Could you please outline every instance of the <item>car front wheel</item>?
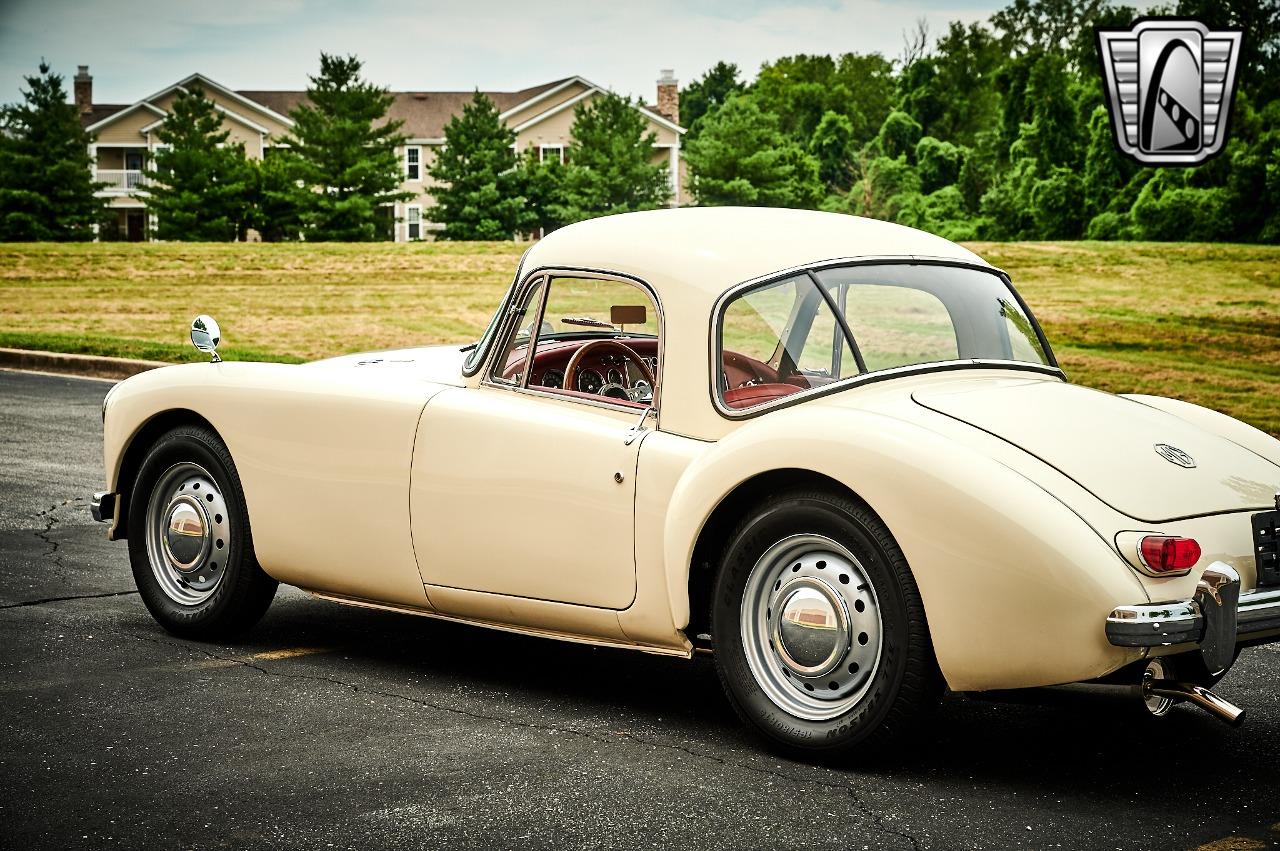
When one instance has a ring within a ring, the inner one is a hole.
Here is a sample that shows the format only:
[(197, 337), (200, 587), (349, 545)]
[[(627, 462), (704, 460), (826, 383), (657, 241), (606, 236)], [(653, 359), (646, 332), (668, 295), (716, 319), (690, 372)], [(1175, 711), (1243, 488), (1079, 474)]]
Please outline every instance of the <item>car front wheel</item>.
[(198, 426), (182, 426), (163, 435), (149, 450), (140, 467), (131, 496), (129, 546), (131, 566), (142, 599), (155, 619), (168, 631), (189, 638), (214, 639), (229, 638), (254, 624), (269, 607), (278, 585), (256, 562), (243, 492), (229, 451), (214, 431)]
[(840, 758), (859, 750), (878, 749), (921, 718), (937, 700), (942, 689), (919, 593), (902, 553), (885, 526), (868, 507), (856, 500), (822, 491), (793, 491), (777, 495), (744, 520), (730, 539), (716, 581), (711, 612), (717, 668), (729, 698), (739, 715), (779, 749), (793, 756)]

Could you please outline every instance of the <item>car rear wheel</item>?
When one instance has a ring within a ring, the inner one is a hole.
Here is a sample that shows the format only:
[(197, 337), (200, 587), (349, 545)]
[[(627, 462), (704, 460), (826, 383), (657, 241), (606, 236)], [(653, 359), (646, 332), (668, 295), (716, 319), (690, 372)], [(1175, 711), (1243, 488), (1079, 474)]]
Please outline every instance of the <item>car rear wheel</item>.
[(936, 703), (942, 687), (918, 590), (904, 557), (887, 529), (868, 507), (853, 499), (820, 491), (801, 490), (778, 494), (745, 519), (731, 537), (716, 580), (711, 613), (716, 664), (727, 695), (740, 716), (776, 748), (792, 756), (834, 758), (881, 748), (917, 721)]
[(153, 616), (168, 631), (188, 638), (214, 639), (228, 638), (252, 626), (267, 610), (278, 586), (259, 566), (254, 555), (250, 527), (243, 494), (230, 452), (215, 433), (201, 426), (182, 426), (163, 435), (150, 449), (142, 462), (131, 494), (129, 552), (134, 577), (142, 599)]

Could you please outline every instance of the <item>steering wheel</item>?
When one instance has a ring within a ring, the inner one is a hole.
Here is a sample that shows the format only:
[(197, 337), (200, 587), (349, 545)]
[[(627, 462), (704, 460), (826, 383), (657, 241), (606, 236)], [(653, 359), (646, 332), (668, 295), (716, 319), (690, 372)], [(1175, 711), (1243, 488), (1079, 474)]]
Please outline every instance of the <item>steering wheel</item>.
[(563, 388), (569, 390), (576, 390), (579, 371), (583, 368), (583, 363), (588, 353), (599, 353), (603, 350), (614, 350), (636, 366), (643, 380), (647, 381), (650, 387), (656, 387), (656, 380), (650, 368), (638, 354), (628, 346), (616, 340), (608, 339), (601, 339), (588, 342), (577, 349), (567, 364)]

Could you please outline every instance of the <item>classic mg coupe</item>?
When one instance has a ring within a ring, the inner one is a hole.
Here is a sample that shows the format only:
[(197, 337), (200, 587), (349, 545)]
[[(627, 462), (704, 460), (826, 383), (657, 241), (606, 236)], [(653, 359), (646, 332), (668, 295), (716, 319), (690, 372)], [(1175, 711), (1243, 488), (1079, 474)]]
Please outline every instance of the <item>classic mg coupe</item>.
[[(330, 601), (678, 657), (710, 652), (731, 705), (770, 743), (791, 754), (836, 758), (883, 745), (910, 728), (942, 694), (1081, 683), (1116, 683), (1155, 715), (1185, 701), (1235, 723), (1243, 712), (1209, 691), (1245, 647), (1280, 639), (1279, 440), (1222, 414), (1174, 399), (1107, 394), (1068, 382), (1035, 318), (1004, 273), (953, 242), (891, 223), (806, 211), (725, 208), (665, 210), (601, 218), (559, 229), (530, 248), (479, 342), (346, 356), (300, 365), (219, 361), (159, 368), (118, 383), (104, 401), (106, 492), (94, 495), (94, 512), (128, 548), (140, 596), (161, 626), (183, 637), (224, 639), (260, 619), (283, 582)], [(214, 320), (201, 315), (191, 330), (197, 348), (213, 352), (221, 335)]]

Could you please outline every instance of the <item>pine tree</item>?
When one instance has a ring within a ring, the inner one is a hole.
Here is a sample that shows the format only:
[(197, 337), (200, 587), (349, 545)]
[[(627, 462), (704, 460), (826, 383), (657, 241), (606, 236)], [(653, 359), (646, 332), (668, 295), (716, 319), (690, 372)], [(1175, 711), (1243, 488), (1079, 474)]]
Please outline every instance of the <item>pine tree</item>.
[(163, 146), (155, 152), (153, 165), (147, 172), (149, 187), (148, 210), (156, 217), (158, 237), (163, 240), (190, 241), (232, 241), (242, 236), (250, 221), (253, 175), (242, 143), (229, 144), (230, 131), (223, 126), (222, 117), (197, 83), (177, 95), (166, 118), (155, 133)]
[(752, 95), (737, 95), (704, 119), (700, 135), (687, 146), (686, 159), (690, 170), (692, 191), (701, 204), (793, 207), (804, 208), (816, 206), (822, 195), (818, 161), (783, 135), (774, 116), (758, 107)]
[(92, 137), (82, 129), (77, 105), (67, 102), (62, 76), (52, 73), (47, 63), (41, 63), (38, 76), (25, 77), (28, 88), (22, 92), (25, 103), (5, 106), (0, 121), (0, 241), (90, 240), (93, 236), (92, 225), (101, 220), (104, 204), (94, 193), (102, 185), (92, 182), (92, 163), (88, 150)]
[(302, 231), (300, 208), (301, 194), (298, 188), (298, 158), (287, 148), (277, 147), (267, 149), (263, 160), (253, 162), (254, 170), (254, 188), (252, 210), (252, 226), (266, 243), (300, 239)]
[(569, 163), (564, 172), (564, 200), (568, 222), (605, 215), (658, 208), (669, 202), (671, 195), (669, 171), (666, 163), (653, 164), (655, 135), (647, 130), (645, 120), (631, 101), (610, 93), (578, 105), (571, 130), (573, 140), (568, 150)]
[(695, 138), (698, 131), (697, 123), (699, 119), (717, 109), (733, 95), (744, 90), (744, 85), (738, 78), (740, 69), (734, 64), (720, 61), (705, 73), (703, 77), (686, 86), (681, 93), (680, 102), (680, 118), (683, 126), (690, 129), (686, 139)]
[(434, 190), (436, 205), (427, 211), (430, 220), (444, 225), (443, 238), (453, 240), (510, 240), (521, 227), (525, 211), (525, 199), (522, 195), (516, 156), (513, 149), (516, 134), (501, 122), (497, 108), (486, 95), (476, 90), (471, 102), (445, 126), (445, 145), (438, 150), (428, 173), (443, 185)]
[(387, 90), (369, 83), (360, 76), (362, 62), (354, 56), (342, 57), (321, 53), (319, 76), (309, 77), (308, 100), (289, 115), (295, 123), (290, 142), (297, 157), (298, 177), (305, 186), (298, 198), (305, 239), (325, 241), (370, 241), (387, 236), (385, 206), (413, 197), (411, 193), (398, 191), (402, 179), (401, 164), (396, 148), (406, 141), (400, 131), (403, 121), (385, 119), (394, 98)]

